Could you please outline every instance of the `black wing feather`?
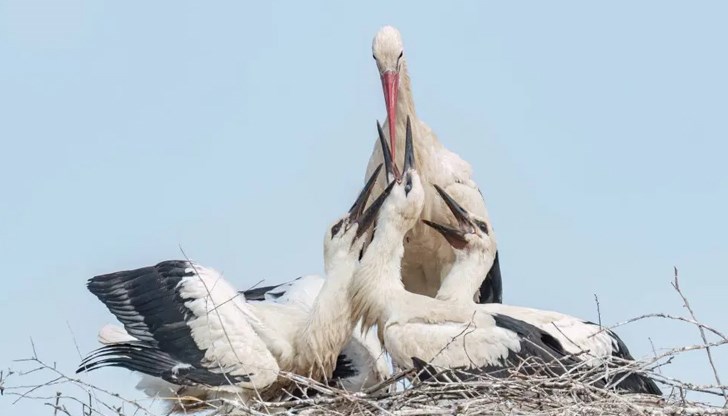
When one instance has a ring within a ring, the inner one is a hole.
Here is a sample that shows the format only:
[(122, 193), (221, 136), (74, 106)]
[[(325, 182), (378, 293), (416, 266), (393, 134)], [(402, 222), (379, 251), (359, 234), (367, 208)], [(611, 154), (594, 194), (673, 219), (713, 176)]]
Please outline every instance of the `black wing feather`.
[[(579, 363), (577, 359), (569, 355), (558, 340), (541, 329), (522, 321), (505, 315), (494, 314), (496, 325), (516, 332), (525, 342), (521, 341), (521, 351), (517, 353), (511, 351), (506, 359), (507, 363), (516, 363), (525, 359), (530, 356), (536, 356), (548, 364), (548, 369), (556, 374), (561, 374), (570, 367)], [(601, 380), (598, 385), (602, 387), (614, 381), (622, 380), (614, 386), (618, 390), (631, 393), (642, 393), (656, 395), (662, 395), (661, 390), (651, 378), (635, 372), (618, 371), (611, 374), (607, 379)], [(608, 331), (616, 346), (613, 356), (626, 360), (634, 361), (622, 339), (612, 332)], [(526, 374), (530, 372), (529, 368), (537, 371), (538, 367), (526, 366)], [(585, 324), (594, 324), (589, 321)]]
[(276, 299), (284, 295), (286, 291), (283, 289), (277, 292), (274, 292), (274, 290), (290, 283), (283, 284), (263, 287), (256, 288), (243, 291), (238, 291), (244, 295), (246, 300), (258, 301), (262, 301), (266, 300), (266, 295), (271, 296)]
[(491, 303), (502, 303), (502, 280), (499, 262), (499, 255), (497, 250), (494, 261), (494, 262), (487, 274), (485, 280), (483, 281), (479, 290), (479, 299), (478, 303), (482, 304)]
[(531, 359), (535, 357), (547, 362), (558, 360), (565, 364), (574, 364), (578, 363), (563, 347), (561, 343), (555, 338), (546, 332), (524, 321), (505, 315), (497, 314), (493, 314), (496, 326), (515, 332), (521, 339), (521, 346), (520, 351), (516, 352), (511, 350), (507, 358), (504, 359), (506, 365), (517, 365), (524, 360)]
[(333, 372), (332, 376), (332, 380), (338, 380), (356, 376), (359, 372), (359, 370), (354, 364), (352, 360), (343, 353), (337, 357), (336, 366)]
[(178, 285), (183, 278), (195, 275), (191, 263), (185, 261), (171, 260), (162, 262), (154, 266), (96, 276), (88, 281), (88, 288), (123, 324), (128, 333), (139, 340), (168, 354), (176, 360), (199, 368), (204, 357), (204, 352), (198, 346), (186, 321), (194, 315), (183, 305), (187, 300), (180, 297)]
[(176, 359), (169, 354), (153, 346), (140, 342), (129, 342), (105, 346), (95, 351), (83, 360), (76, 372), (90, 371), (100, 368), (111, 366), (120, 367), (139, 372), (162, 379), (173, 384), (191, 386), (203, 385), (208, 386), (219, 386), (232, 384), (251, 380), (247, 375), (235, 375), (214, 372), (208, 369), (193, 366)]
[[(610, 380), (618, 380), (623, 379), (615, 387), (619, 389), (634, 393), (641, 393), (661, 396), (662, 392), (653, 379), (642, 374), (633, 372), (617, 372), (612, 376), (610, 376)], [(612, 356), (621, 360), (630, 361), (635, 361), (626, 345), (617, 334), (612, 331), (607, 329), (603, 329), (612, 338), (613, 346)], [(585, 324), (600, 326), (590, 321), (584, 321)]]

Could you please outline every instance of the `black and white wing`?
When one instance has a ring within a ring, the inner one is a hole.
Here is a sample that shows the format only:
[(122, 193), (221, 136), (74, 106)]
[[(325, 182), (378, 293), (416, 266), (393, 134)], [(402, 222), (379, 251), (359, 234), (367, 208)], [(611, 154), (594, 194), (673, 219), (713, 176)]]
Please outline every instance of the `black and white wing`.
[[(510, 305), (496, 304), (491, 304), (484, 307), (490, 311), (523, 321), (535, 326), (544, 331), (560, 342), (566, 352), (573, 355), (589, 366), (593, 367), (634, 360), (627, 347), (617, 334), (592, 322), (557, 312), (542, 310)], [(619, 380), (615, 388), (630, 392), (662, 395), (661, 391), (653, 380), (638, 373), (631, 373), (615, 372), (611, 380)]]
[[(510, 317), (478, 310), (472, 316), (469, 321), (431, 321), (418, 316), (395, 321), (388, 322), (384, 334), (385, 346), (397, 366), (405, 369), (413, 367), (412, 356), (439, 367), (472, 369), (479, 368), (512, 368), (527, 362), (555, 363), (561, 369), (572, 364), (573, 359), (566, 353), (558, 340), (534, 326)], [(486, 305), (477, 305), (479, 308)]]
[(375, 327), (363, 334), (360, 325), (356, 325), (353, 331), (352, 337), (342, 351), (337, 359), (337, 364), (332, 378), (346, 390), (356, 392), (377, 384), (391, 375), (391, 371)]
[(262, 388), (274, 382), (278, 373), (278, 364), (253, 328), (260, 322), (245, 301), (218, 272), (187, 261), (164, 261), (154, 266), (97, 276), (88, 281), (88, 288), (123, 324), (129, 339), (123, 341), (123, 334), (118, 334), (121, 342), (113, 342), (95, 351), (82, 362), (78, 372), (109, 366), (118, 366), (159, 378), (176, 385), (194, 385), (216, 387), (234, 385), (244, 388)]

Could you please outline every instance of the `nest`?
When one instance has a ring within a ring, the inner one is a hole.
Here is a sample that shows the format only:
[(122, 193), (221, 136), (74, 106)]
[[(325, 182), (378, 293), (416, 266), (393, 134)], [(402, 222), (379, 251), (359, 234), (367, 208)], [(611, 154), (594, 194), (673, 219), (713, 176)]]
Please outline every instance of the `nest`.
[[(687, 351), (706, 350), (728, 344), (728, 338), (716, 342), (677, 348), (646, 361), (624, 361), (607, 366), (570, 368), (566, 371), (553, 371), (553, 364), (526, 363), (495, 375), (459, 370), (428, 368), (417, 373), (412, 370), (397, 373), (390, 378), (362, 392), (349, 392), (293, 374), (287, 374), (305, 394), (301, 397), (273, 402), (252, 402), (247, 404), (230, 400), (202, 403), (214, 416), (265, 415), (274, 414), (319, 415), (468, 415), (491, 414), (556, 415), (728, 415), (728, 385), (697, 385), (667, 377), (660, 372), (662, 367), (678, 355)], [(130, 400), (79, 379), (67, 376), (36, 356), (19, 362), (33, 365), (27, 371), (7, 370), (0, 372), (0, 392), (7, 398), (15, 396), (15, 401), (34, 400), (55, 409), (53, 414), (78, 415), (164, 415), (165, 411), (154, 410), (149, 402)], [(637, 372), (656, 380), (664, 392), (663, 396), (622, 393), (613, 388), (622, 376)], [(11, 385), (12, 379), (43, 375), (49, 379), (45, 382)], [(694, 393), (712, 399), (712, 403), (701, 403), (686, 398)], [(167, 404), (176, 403), (179, 398), (168, 398)], [(76, 393), (69, 393), (70, 387), (76, 388)]]
[[(361, 392), (349, 392), (294, 374), (286, 374), (304, 394), (283, 396), (287, 399), (276, 402), (255, 401), (247, 403), (231, 400), (196, 403), (209, 414), (223, 416), (284, 414), (299, 415), (465, 415), (496, 414), (539, 415), (728, 415), (728, 386), (722, 384), (711, 352), (728, 344), (728, 337), (717, 330), (700, 322), (680, 289), (676, 269), (672, 286), (680, 296), (689, 315), (677, 316), (661, 313), (649, 314), (634, 318), (610, 328), (645, 319), (660, 319), (693, 326), (698, 330), (703, 343), (670, 349), (647, 360), (637, 361), (614, 360), (607, 365), (597, 367), (581, 366), (558, 367), (552, 363), (524, 362), (515, 368), (485, 373), (472, 370), (440, 369), (425, 365), (415, 370), (400, 372), (386, 380)], [(51, 407), (54, 415), (160, 416), (169, 413), (158, 408), (180, 403), (183, 398), (171, 397), (162, 399), (132, 400), (78, 378), (65, 375), (55, 364), (49, 364), (39, 357), (31, 340), (32, 358), (14, 361), (16, 366), (29, 367), (0, 370), (0, 400), (33, 401), (44, 407)], [(675, 357), (690, 351), (703, 351), (707, 357), (706, 374), (710, 373), (715, 383), (710, 385), (700, 385), (670, 377), (662, 372)], [(626, 375), (639, 373), (654, 380), (664, 392), (662, 396), (631, 394), (617, 391), (615, 387)]]
[[(725, 386), (697, 386), (667, 378), (658, 373), (655, 359), (648, 362), (624, 362), (600, 367), (574, 368), (556, 375), (551, 364), (529, 363), (496, 375), (439, 369), (431, 374), (415, 374), (414, 370), (399, 373), (387, 380), (363, 392), (351, 393), (291, 375), (301, 388), (313, 393), (306, 397), (277, 402), (259, 402), (243, 406), (236, 403), (226, 403), (213, 413), (218, 416), (258, 415), (263, 414), (332, 415), (470, 415), (493, 414), (543, 415), (728, 415), (728, 409), (715, 404), (699, 403), (685, 399), (688, 392), (698, 392), (724, 399)], [(666, 394), (659, 396), (643, 394), (626, 394), (615, 389), (620, 377), (638, 371), (662, 384)], [(415, 377), (408, 387), (392, 388), (410, 375)], [(528, 365), (529, 371), (522, 370)]]

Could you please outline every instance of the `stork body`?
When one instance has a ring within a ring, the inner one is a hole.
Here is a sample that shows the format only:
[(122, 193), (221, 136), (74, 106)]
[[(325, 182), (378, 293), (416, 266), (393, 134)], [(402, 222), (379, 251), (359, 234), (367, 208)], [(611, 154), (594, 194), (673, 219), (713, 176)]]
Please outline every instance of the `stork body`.
[[(373, 329), (363, 333), (358, 322), (354, 327), (351, 338), (341, 351), (337, 359), (337, 364), (333, 372), (332, 378), (343, 388), (348, 391), (359, 391), (382, 381), (391, 374), (380, 342), (376, 333)], [(257, 288), (242, 292), (247, 300), (253, 305), (265, 305), (271, 309), (287, 313), (286, 306), (297, 305), (307, 311), (313, 306), (314, 302), (326, 279), (318, 275), (305, 275), (287, 284)], [(279, 314), (265, 314), (263, 319), (270, 318), (272, 326)], [(283, 309), (274, 305), (284, 305)], [(349, 319), (345, 317), (332, 319)]]
[[(323, 381), (331, 380), (338, 363), (347, 378), (353, 373), (343, 367), (352, 364), (339, 359), (340, 353), (350, 339), (354, 325), (350, 322), (346, 290), (362, 249), (364, 238), (360, 238), (371, 224), (381, 203), (374, 201), (365, 213), (364, 206), (372, 189), (377, 170), (347, 214), (327, 231), (324, 240), (324, 254), (327, 277), (320, 286), (312, 302), (249, 302), (215, 271), (188, 261), (165, 261), (154, 266), (93, 277), (87, 286), (123, 324), (124, 328), (103, 328), (99, 338), (108, 343), (83, 361), (78, 371), (91, 370), (106, 366), (119, 366), (165, 381), (156, 386), (177, 387), (176, 394), (193, 396), (203, 400), (230, 397), (246, 400), (251, 398), (274, 399), (280, 396), (282, 388), (290, 386), (289, 380), (279, 375), (280, 371), (291, 372)], [(171, 391), (159, 392), (170, 397)]]
[(406, 291), (401, 279), (400, 261), (405, 252), (404, 239), (406, 233), (418, 222), (425, 203), (425, 195), (422, 183), (414, 166), (414, 156), (411, 135), (407, 134), (405, 145), (403, 174), (391, 173), (395, 179), (389, 186), (393, 188), (379, 211), (376, 231), (355, 272), (349, 288), (353, 323), (361, 319), (364, 331), (376, 324), (380, 328), (385, 346), (396, 366), (404, 369), (413, 367), (413, 356), (442, 367), (505, 367), (517, 365), (523, 358), (539, 357), (550, 361), (556, 358), (567, 358), (560, 343), (543, 331), (527, 323), (496, 314), (473, 302), (452, 303)]
[[(445, 241), (453, 247), (455, 254), (455, 262), (449, 274), (444, 280), (436, 298), (457, 304), (471, 302), (472, 288), (479, 286), (486, 271), (494, 260), (496, 249), (490, 237), (490, 227), (487, 220), (469, 212), (459, 202), (440, 187), (435, 186), (435, 190), (451, 211), (454, 227), (427, 221), (423, 222), (440, 233)], [(634, 360), (623, 341), (612, 331), (590, 322), (563, 313), (503, 304), (488, 304), (481, 307), (493, 314), (513, 318), (538, 328), (560, 342), (566, 352), (590, 366), (594, 367), (615, 362), (622, 362)], [(623, 374), (618, 373), (611, 378), (619, 381), (617, 388), (631, 392), (661, 395), (661, 391), (653, 380), (637, 373)]]
[[(400, 33), (394, 28), (387, 26), (379, 31), (373, 40), (373, 54), (382, 80), (388, 116), (383, 128), (388, 132), (393, 159), (397, 162), (397, 155), (403, 154), (404, 143), (395, 139), (404, 135), (406, 118), (411, 118), (413, 134), (415, 138), (414, 149), (418, 159), (418, 171), (424, 184), (438, 184), (449, 192), (458, 194), (468, 210), (484, 218), (489, 218), (483, 197), (472, 177), (472, 169), (470, 164), (443, 146), (429, 126), (417, 117)], [(454, 260), (453, 250), (427, 227), (418, 223), (405, 236), (405, 251), (402, 262), (402, 277), (406, 289), (412, 292), (434, 297)], [(487, 274), (488, 278), (483, 277), (483, 285), (472, 295), (481, 303), (502, 302), (502, 286), (498, 256)], [(432, 186), (425, 186), (425, 201), (421, 216), (425, 219), (445, 223), (449, 218), (447, 209), (431, 190)], [(380, 145), (375, 144), (367, 169), (366, 178), (384, 160)], [(387, 181), (380, 181), (379, 186), (381, 190)]]

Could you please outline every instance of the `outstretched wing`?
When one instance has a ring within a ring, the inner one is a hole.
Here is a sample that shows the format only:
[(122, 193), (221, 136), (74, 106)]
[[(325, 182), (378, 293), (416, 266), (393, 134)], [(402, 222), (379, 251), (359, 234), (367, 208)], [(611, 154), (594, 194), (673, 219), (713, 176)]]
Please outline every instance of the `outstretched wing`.
[[(187, 261), (164, 261), (154, 266), (97, 276), (88, 281), (88, 289), (102, 301), (124, 326), (129, 335), (139, 341), (112, 344), (103, 347), (83, 362), (79, 371), (89, 370), (109, 365), (119, 366), (162, 378), (173, 383), (217, 385), (234, 383), (246, 388), (262, 388), (276, 380), (278, 369), (277, 362), (254, 330), (259, 321), (245, 301), (217, 272)], [(164, 376), (173, 369), (175, 374)]]

